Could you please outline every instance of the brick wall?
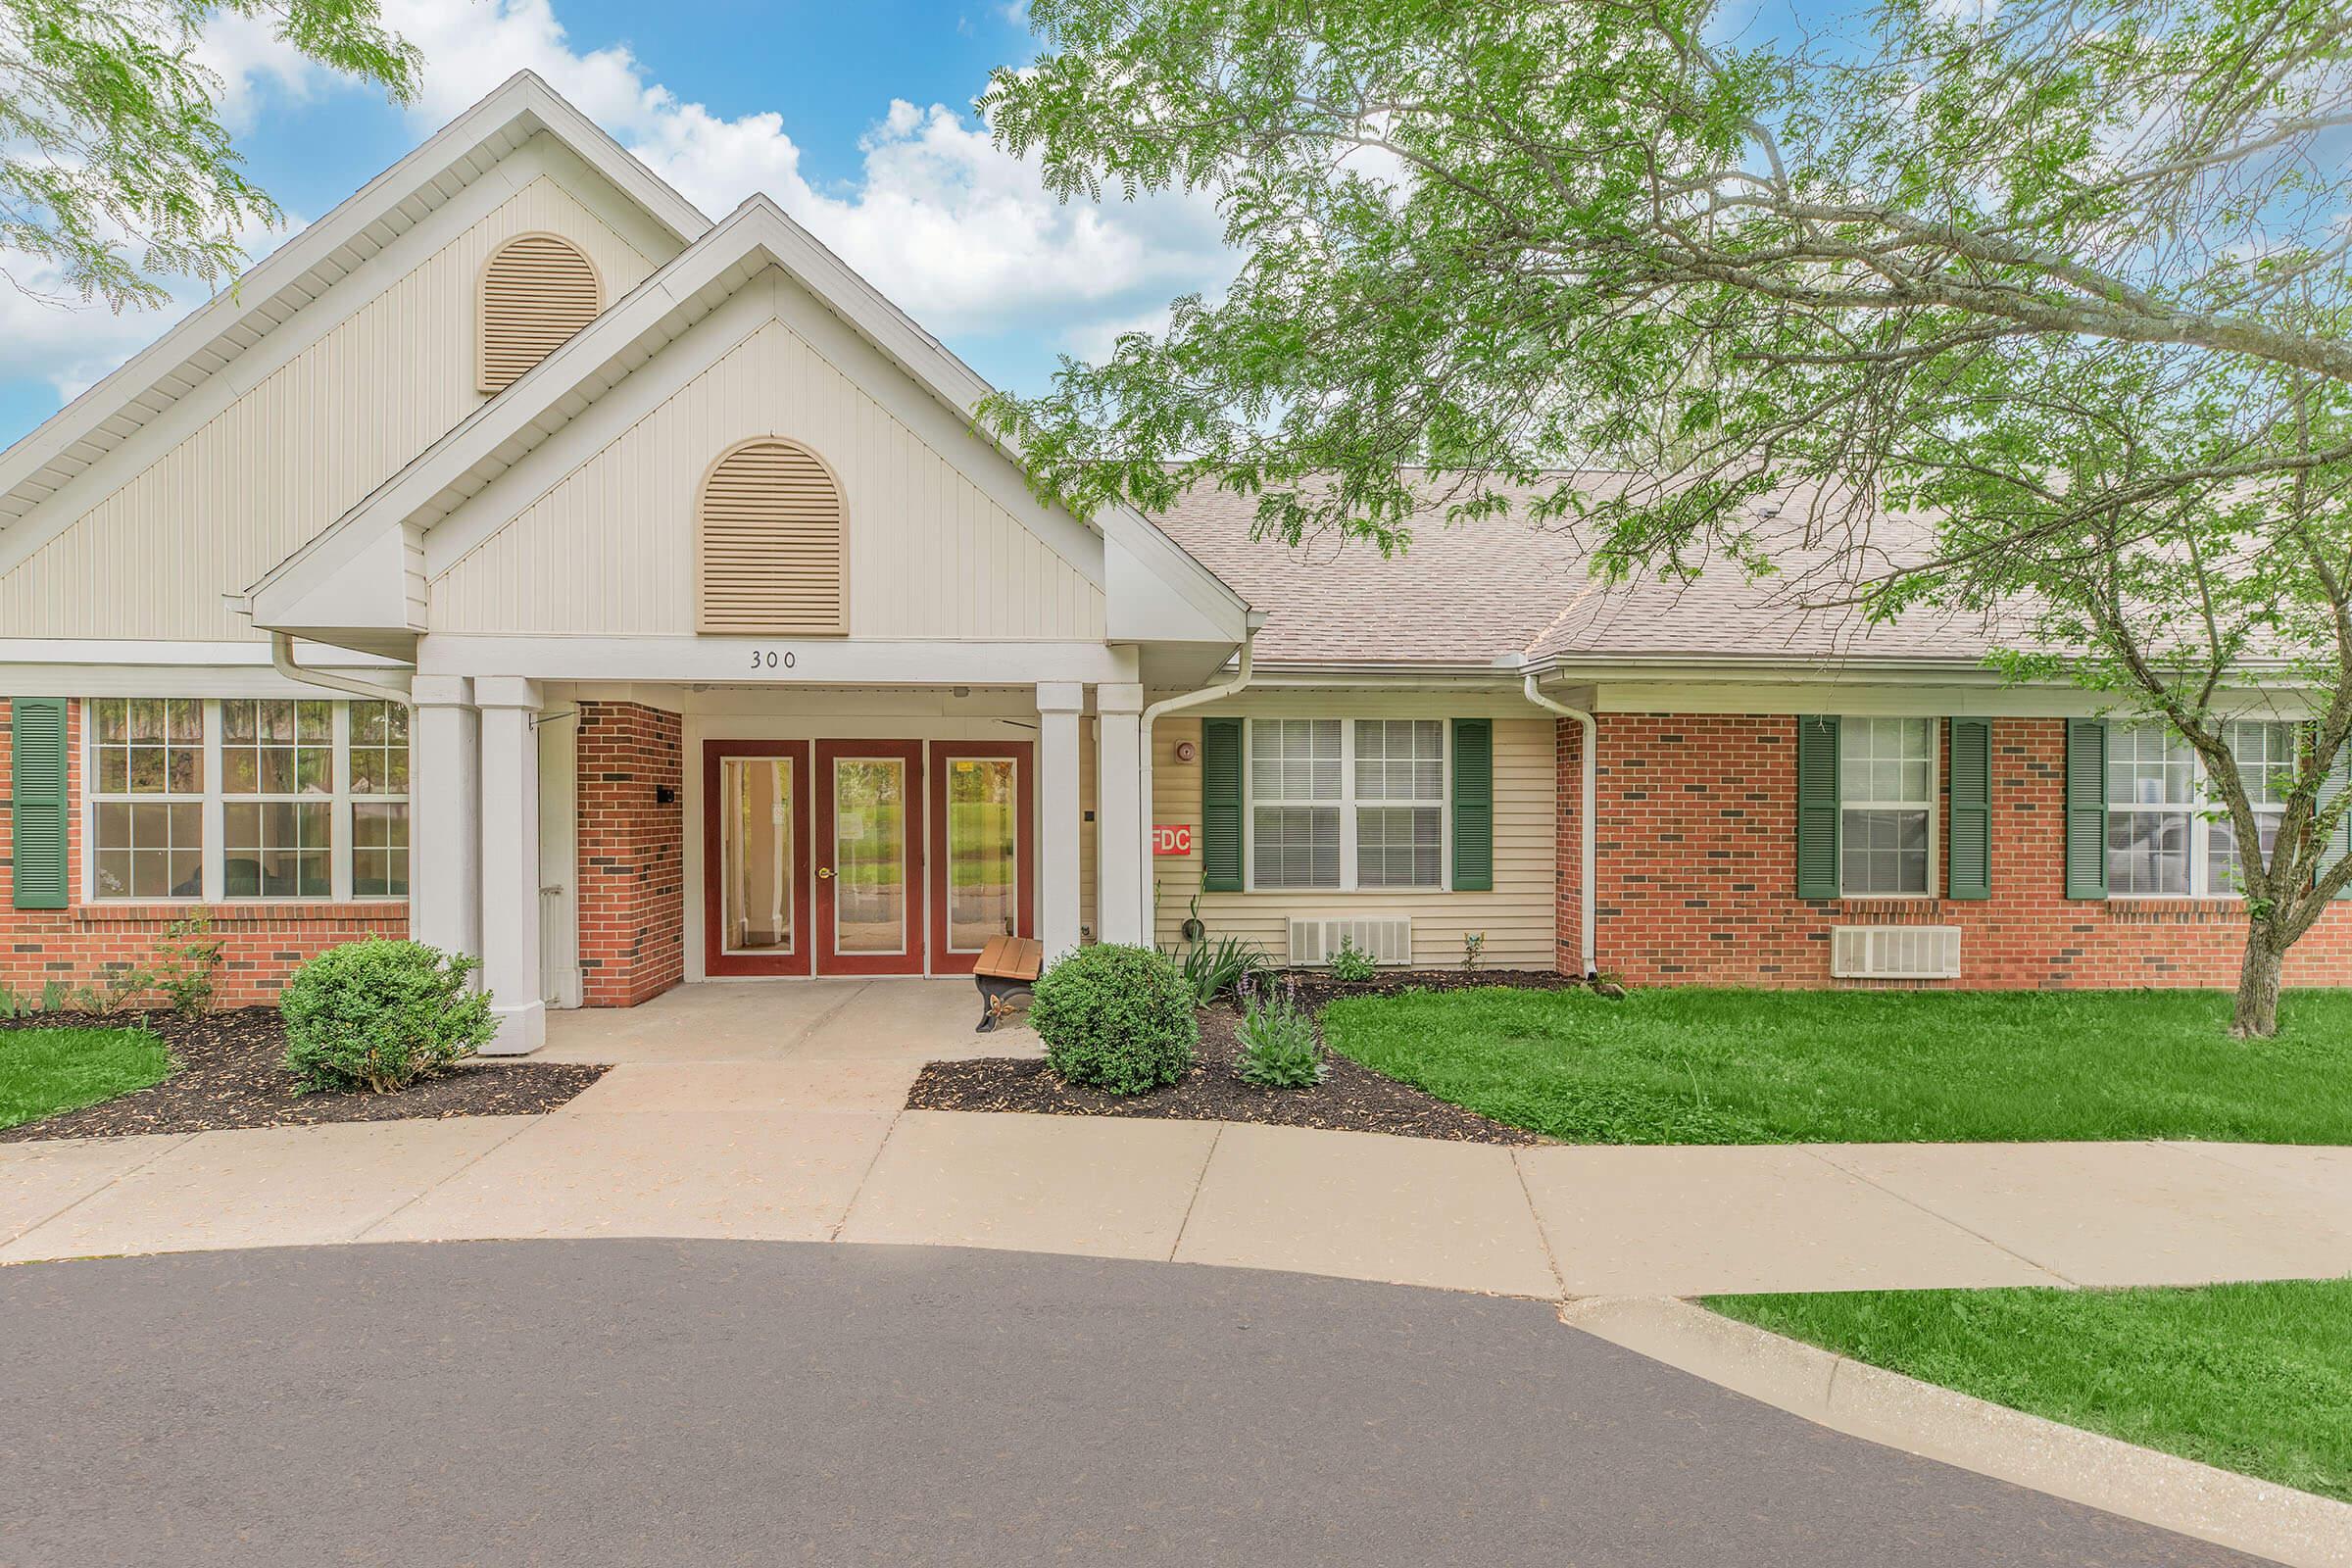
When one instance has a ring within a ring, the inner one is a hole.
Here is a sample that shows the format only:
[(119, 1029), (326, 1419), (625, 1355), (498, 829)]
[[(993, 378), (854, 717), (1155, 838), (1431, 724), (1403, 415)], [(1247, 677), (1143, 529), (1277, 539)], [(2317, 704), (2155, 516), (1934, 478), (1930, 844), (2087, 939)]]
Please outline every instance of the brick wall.
[[(370, 935), (400, 938), (408, 932), (405, 903), (222, 905), (74, 903), (64, 910), (15, 909), (6, 802), (11, 798), (10, 703), (0, 698), (0, 984), (22, 999), (34, 1000), (53, 981), (73, 988), (94, 983), (110, 968), (151, 966), (169, 925), (202, 909), (224, 946), (217, 979), (219, 1004), (233, 1006), (272, 1002), (295, 966), (328, 948)], [(77, 890), (82, 866), (81, 703), (69, 703), (69, 848)]]
[[(684, 972), (684, 853), (682, 722), (679, 715), (635, 703), (583, 702), (579, 706), (578, 761), (579, 958), (587, 1006), (632, 1006), (681, 982)], [(657, 797), (665, 788), (670, 795), (666, 805)]]
[[(1992, 729), (1992, 899), (1981, 902), (1927, 899), (1803, 901), (1794, 896), (1794, 715), (1603, 714), (1599, 720), (1596, 919), (1599, 966), (1638, 984), (1711, 983), (1807, 987), (1830, 985), (1830, 928), (1839, 924), (1937, 924), (1962, 928), (1962, 987), (2026, 988), (2235, 985), (2245, 927), (2234, 900), (2066, 900), (2062, 890), (2064, 728), (2059, 718), (1995, 718)], [(1575, 969), (1577, 951), (1578, 727), (1564, 720), (1559, 727), (1562, 969)], [(2288, 956), (2288, 984), (2352, 983), (2352, 903), (2328, 914)], [(1948, 737), (1938, 737), (1939, 767), (1948, 770)]]

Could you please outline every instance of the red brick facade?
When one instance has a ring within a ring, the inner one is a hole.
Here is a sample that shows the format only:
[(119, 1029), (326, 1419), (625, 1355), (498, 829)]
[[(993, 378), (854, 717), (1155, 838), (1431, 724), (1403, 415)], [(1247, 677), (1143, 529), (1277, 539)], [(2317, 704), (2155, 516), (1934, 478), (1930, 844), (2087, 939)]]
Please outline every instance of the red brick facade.
[[(1962, 988), (2234, 986), (2246, 926), (2234, 900), (2121, 899), (2071, 902), (2062, 895), (2064, 721), (2052, 718), (1996, 718), (1992, 724), (1992, 897), (1985, 902), (1926, 899), (1799, 900), (1794, 893), (1794, 715), (1602, 714), (1599, 719), (1596, 919), (1598, 967), (1637, 984), (1725, 984), (1806, 987), (1888, 982), (1831, 981), (1829, 932), (1839, 924), (1936, 924), (1961, 928)], [(1560, 967), (1578, 967), (1579, 727), (1565, 720), (1558, 726)], [(2352, 905), (2327, 915), (2288, 956), (2288, 984), (2342, 984), (2352, 981)], [(1939, 744), (1938, 797), (1948, 796), (1948, 745)]]
[[(219, 905), (86, 903), (76, 900), (63, 910), (15, 909), (4, 814), (0, 816), (0, 984), (23, 1001), (37, 1001), (52, 982), (70, 989), (98, 984), (108, 970), (154, 965), (167, 927), (201, 910), (210, 916), (213, 935), (224, 944), (217, 978), (217, 1003), (230, 1006), (272, 1002), (294, 968), (320, 951), (369, 935), (405, 937), (409, 923), (406, 903)], [(76, 879), (81, 865), (81, 703), (69, 703), (69, 848)], [(0, 698), (0, 804), (11, 799), (10, 703)]]
[(586, 1005), (634, 1006), (683, 980), (685, 916), (682, 722), (678, 714), (633, 703), (582, 702), (579, 706), (578, 761), (579, 960)]

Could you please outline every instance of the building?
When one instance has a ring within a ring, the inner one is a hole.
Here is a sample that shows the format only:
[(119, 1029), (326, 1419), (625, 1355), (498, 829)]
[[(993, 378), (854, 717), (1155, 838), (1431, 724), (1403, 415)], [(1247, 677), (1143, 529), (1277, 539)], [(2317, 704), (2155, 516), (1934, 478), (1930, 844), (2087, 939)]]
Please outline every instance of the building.
[[(1305, 962), (1348, 937), (1390, 961), (1520, 967), (1616, 971), (1637, 982), (2018, 986), (2226, 983), (2242, 934), (2227, 831), (2199, 813), (2189, 755), (2158, 731), (2101, 720), (2077, 691), (2008, 685), (1984, 669), (1984, 630), (1902, 624), (1844, 641), (1733, 581), (1603, 591), (1556, 538), (1506, 521), (1426, 531), (1406, 556), (1258, 546), (1232, 498), (1198, 494), (1168, 515), (1077, 518), (1031, 496), (1016, 456), (973, 427), (982, 382), (762, 197), (712, 223), (530, 74), (509, 82), (0, 458), (0, 662), (11, 819), (0, 981), (21, 996), (146, 957), (171, 922), (202, 909), (227, 944), (226, 1001), (265, 999), (303, 957), (357, 935), (401, 933), (482, 956), (508, 1052), (536, 1045), (548, 1006), (631, 1005), (685, 980), (965, 971), (990, 934), (1172, 943), (1187, 914)], [(2294, 955), (2293, 979), (2346, 979), (2345, 924), (2331, 916)], [(2286, 720), (2250, 714), (2241, 747), (2291, 747)]]

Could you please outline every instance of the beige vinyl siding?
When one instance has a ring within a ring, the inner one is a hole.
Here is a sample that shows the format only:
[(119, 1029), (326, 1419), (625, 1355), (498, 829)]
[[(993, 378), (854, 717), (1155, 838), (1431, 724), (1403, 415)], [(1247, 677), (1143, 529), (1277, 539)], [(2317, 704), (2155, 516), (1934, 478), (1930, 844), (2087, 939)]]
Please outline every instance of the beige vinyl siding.
[[(1352, 892), (1294, 891), (1205, 894), (1200, 906), (1209, 942), (1231, 934), (1256, 944), (1278, 964), (1287, 957), (1290, 917), (1400, 914), (1412, 916), (1414, 962), (1435, 967), (1459, 965), (1466, 932), (1486, 932), (1483, 966), (1552, 969), (1556, 966), (1556, 868), (1553, 725), (1549, 718), (1495, 717), (1494, 724), (1494, 888), (1489, 894), (1416, 890)], [(1200, 740), (1198, 711), (1159, 720), (1152, 733), (1154, 824), (1190, 823), (1197, 841), (1190, 858), (1155, 857), (1152, 862), (1157, 942), (1174, 945), (1200, 878), (1200, 761), (1178, 762), (1176, 746)], [(1443, 701), (1284, 694), (1277, 708), (1219, 707), (1204, 712), (1266, 712), (1355, 717), (1446, 716)], [(1481, 716), (1490, 709), (1465, 710), (1462, 716)]]
[(475, 388), (475, 290), (488, 253), (517, 232), (560, 232), (577, 241), (614, 292), (635, 286), (654, 267), (551, 177), (535, 179), (207, 422), (0, 580), (0, 626), (13, 636), (152, 639), (257, 639), (262, 635), (222, 601), (261, 578), (485, 400)]
[(701, 477), (729, 446), (764, 434), (798, 442), (821, 459), (840, 483), (848, 541), (848, 635), (864, 639), (1100, 640), (1103, 634), (1102, 592), (786, 324), (772, 318), (442, 572), (432, 584), (431, 627), (439, 632), (616, 635), (692, 635), (696, 632), (694, 513)]

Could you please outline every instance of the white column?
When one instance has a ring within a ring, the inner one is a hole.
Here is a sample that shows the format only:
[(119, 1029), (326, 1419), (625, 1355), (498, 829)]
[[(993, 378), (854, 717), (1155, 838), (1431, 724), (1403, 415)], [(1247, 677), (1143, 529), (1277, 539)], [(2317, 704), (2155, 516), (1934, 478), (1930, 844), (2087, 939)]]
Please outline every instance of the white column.
[(1037, 752), (1040, 814), (1037, 863), (1039, 883), (1038, 922), (1046, 963), (1079, 947), (1081, 918), (1080, 880), (1080, 715), (1084, 701), (1083, 685), (1072, 682), (1040, 683), (1036, 689), (1040, 720)]
[(416, 940), (448, 952), (480, 955), (479, 897), (480, 855), (478, 731), (470, 681), (460, 676), (419, 674), (413, 679), (410, 933)]
[(545, 1004), (541, 995), (538, 751), (532, 722), (543, 703), (538, 682), (514, 677), (478, 677), (473, 684), (481, 715), (482, 984), (492, 995), (500, 1032), (484, 1050), (487, 1054), (520, 1054), (537, 1049), (545, 1040)]
[(1144, 926), (1150, 867), (1140, 778), (1140, 715), (1144, 690), (1137, 682), (1097, 685), (1098, 744), (1097, 806), (1097, 928), (1102, 942), (1141, 945), (1151, 940)]

